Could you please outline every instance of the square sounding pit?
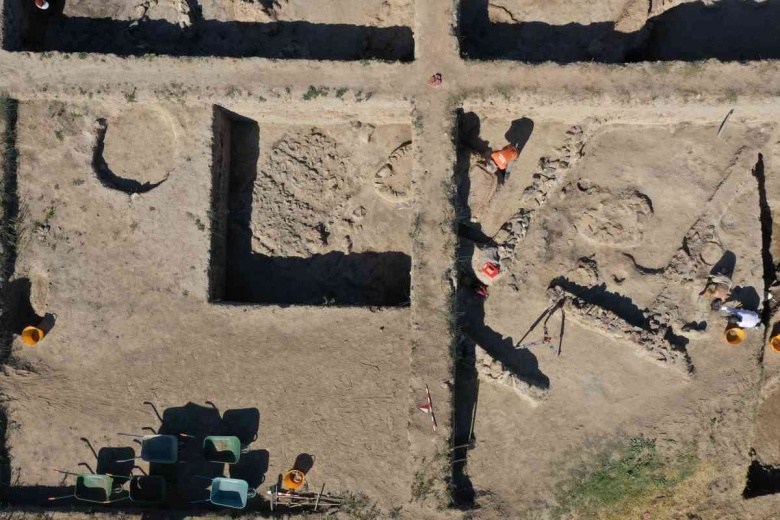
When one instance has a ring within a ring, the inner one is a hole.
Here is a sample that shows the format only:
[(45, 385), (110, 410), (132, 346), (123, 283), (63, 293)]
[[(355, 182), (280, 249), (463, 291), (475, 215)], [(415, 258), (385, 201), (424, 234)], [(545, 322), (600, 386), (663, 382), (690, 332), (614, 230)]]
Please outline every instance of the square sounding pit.
[(559, 63), (590, 62), (619, 63), (649, 61), (688, 61), (714, 59), (725, 61), (780, 59), (780, 41), (777, 36), (777, 27), (780, 22), (780, 1), (776, 0), (666, 0), (662, 2), (646, 0), (593, 0), (585, 4), (580, 0), (461, 0), (460, 26), (461, 52), (464, 58), (484, 60), (504, 59), (535, 63), (551, 61)]
[(351, 60), (374, 59), (411, 62), (414, 58), (413, 15), (412, 0), (363, 0), (359, 2), (348, 0), (320, 0), (314, 3), (303, 0), (287, 0), (283, 2), (231, 0), (140, 0), (133, 2), (122, 0), (54, 0), (46, 12), (36, 8), (31, 0), (4, 0), (6, 17), (4, 49), (11, 51), (49, 51), (98, 53), (124, 56), (154, 54), (178, 56), (253, 57), (285, 59)]
[(260, 127), (258, 123), (216, 107), (214, 115), (214, 136), (210, 300), (262, 304), (291, 305), (406, 306), (410, 303), (412, 206), (411, 201), (413, 156), (410, 125), (398, 124), (376, 126), (358, 122), (319, 126), (269, 124)]

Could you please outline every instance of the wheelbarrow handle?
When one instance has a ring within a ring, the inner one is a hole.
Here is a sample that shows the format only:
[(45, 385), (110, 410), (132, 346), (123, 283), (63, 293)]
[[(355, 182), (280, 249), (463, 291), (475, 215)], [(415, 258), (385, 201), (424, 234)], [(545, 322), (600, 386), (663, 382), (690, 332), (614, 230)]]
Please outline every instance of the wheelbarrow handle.
[(69, 498), (74, 498), (75, 496), (75, 494), (71, 494), (71, 495), (60, 496), (56, 496), (48, 497), (49, 502), (50, 501), (54, 501)]
[(118, 435), (122, 436), (126, 436), (130, 437), (139, 438), (143, 439), (144, 435), (135, 434), (123, 433), (119, 432)]
[(68, 471), (61, 470), (54, 468), (52, 468), (53, 471), (59, 473), (67, 475), (77, 476), (80, 474)]
[[(104, 474), (106, 475), (116, 479), (126, 479), (130, 480), (133, 478), (132, 476), (116, 475), (108, 473)], [(119, 462), (123, 462), (121, 461), (116, 461)], [(135, 459), (130, 459), (133, 460)]]
[(124, 497), (112, 500), (107, 500), (102, 502), (103, 504), (107, 504), (111, 503), (118, 502), (129, 499), (129, 496), (125, 497)]

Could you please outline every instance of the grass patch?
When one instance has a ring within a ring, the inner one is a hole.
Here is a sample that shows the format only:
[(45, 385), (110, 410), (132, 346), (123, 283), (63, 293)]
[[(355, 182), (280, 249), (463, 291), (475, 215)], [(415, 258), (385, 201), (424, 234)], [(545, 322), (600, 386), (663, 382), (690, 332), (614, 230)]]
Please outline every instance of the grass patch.
[(306, 101), (312, 100), (321, 97), (327, 97), (329, 94), (330, 88), (322, 86), (318, 88), (310, 84), (307, 91), (303, 94), (302, 99)]
[(632, 517), (628, 514), (664, 507), (664, 498), (669, 508), (674, 501), (673, 497), (685, 490), (685, 485), (694, 474), (701, 475), (704, 467), (699, 460), (693, 445), (664, 457), (658, 452), (655, 440), (639, 436), (614, 442), (573, 470), (568, 478), (559, 489), (557, 496), (558, 505), (553, 511), (553, 518), (569, 517), (607, 520)]
[(371, 501), (368, 496), (362, 493), (346, 493), (344, 501), (341, 510), (348, 515), (348, 518), (358, 520), (378, 520), (384, 517), (383, 512), (378, 508), (376, 503)]
[(136, 98), (137, 88), (135, 88), (130, 92), (124, 92), (124, 97), (127, 103), (132, 103), (136, 102)]

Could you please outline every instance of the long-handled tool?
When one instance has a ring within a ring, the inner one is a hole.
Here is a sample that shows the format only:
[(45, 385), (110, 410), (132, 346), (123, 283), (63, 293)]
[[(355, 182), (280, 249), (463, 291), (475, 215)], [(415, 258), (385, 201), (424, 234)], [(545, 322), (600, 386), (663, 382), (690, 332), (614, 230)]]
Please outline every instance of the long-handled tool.
[[(528, 349), (542, 345), (549, 345), (552, 349), (552, 339), (548, 329), (548, 323), (553, 314), (559, 309), (561, 310), (561, 324), (557, 355), (560, 356), (562, 351), (562, 343), (565, 330), (565, 310), (564, 305), (567, 298), (563, 297), (546, 309), (534, 322), (529, 329), (517, 343), (514, 349)], [(522, 343), (534, 329), (538, 326), (541, 321), (543, 328), (543, 339), (527, 343)]]

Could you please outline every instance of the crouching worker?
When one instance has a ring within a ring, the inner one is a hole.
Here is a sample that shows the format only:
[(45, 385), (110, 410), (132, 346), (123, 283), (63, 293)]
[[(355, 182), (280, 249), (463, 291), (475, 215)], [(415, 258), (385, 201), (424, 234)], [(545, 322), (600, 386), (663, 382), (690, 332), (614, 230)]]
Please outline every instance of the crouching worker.
[(728, 276), (721, 274), (715, 274), (708, 277), (707, 283), (704, 289), (699, 296), (710, 300), (710, 308), (715, 311), (720, 310), (724, 303), (729, 302), (732, 286), (732, 281)]
[(721, 311), (730, 325), (738, 327), (742, 329), (749, 329), (757, 327), (761, 323), (760, 316), (756, 312), (743, 309), (737, 309), (732, 307), (724, 306), (721, 307)]

